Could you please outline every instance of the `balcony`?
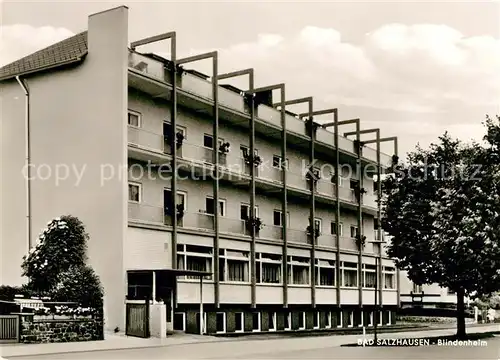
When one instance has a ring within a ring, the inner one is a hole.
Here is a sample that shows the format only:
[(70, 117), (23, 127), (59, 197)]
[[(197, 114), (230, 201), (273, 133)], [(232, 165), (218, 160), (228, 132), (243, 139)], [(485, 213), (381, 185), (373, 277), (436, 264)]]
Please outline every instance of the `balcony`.
[(353, 203), (358, 203), (354, 190), (346, 187), (339, 187), (339, 199), (345, 201)]
[(378, 207), (377, 200), (377, 196), (373, 194), (368, 193), (363, 195), (363, 206), (367, 206), (369, 207), (376, 208)]
[(283, 238), (283, 228), (279, 226), (269, 225), (264, 225), (262, 229), (259, 232), (259, 238), (271, 240), (280, 240), (280, 242)]
[(335, 197), (335, 184), (328, 180), (323, 179), (319, 179), (316, 185), (316, 192), (319, 194), (331, 197)]
[(306, 178), (304, 174), (299, 174), (294, 172), (288, 171), (287, 174), (287, 185), (292, 188), (294, 188), (300, 190), (308, 191), (310, 187), (309, 186), (308, 180)]
[(161, 225), (165, 223), (165, 220), (163, 207), (147, 205), (148, 204), (129, 202), (128, 205), (128, 218), (129, 220), (142, 222)]
[(329, 247), (333, 248), (336, 247), (336, 239), (335, 235), (321, 233), (317, 240), (317, 245), (322, 246)]
[(140, 148), (145, 150), (159, 153), (163, 153), (166, 148), (165, 145), (164, 136), (156, 133), (145, 130), (144, 129), (130, 126), (128, 126), (128, 146)]
[(356, 240), (354, 238), (342, 236), (340, 238), (340, 249), (358, 251), (358, 248), (356, 244)]
[(182, 219), (182, 228), (192, 228), (202, 230), (214, 231), (214, 215), (206, 213), (199, 211), (201, 212), (185, 213)]
[(229, 217), (219, 217), (219, 231), (225, 233), (235, 234), (242, 235), (250, 235), (250, 233), (246, 228), (246, 224), (244, 220), (228, 218)]
[[(138, 73), (163, 82), (171, 83), (171, 73), (164, 70), (164, 65), (159, 61), (154, 60), (138, 53), (129, 52), (129, 67), (132, 72)], [(178, 79), (178, 87), (184, 92), (208, 101), (213, 101), (212, 90), (212, 83), (185, 71)], [(243, 97), (239, 94), (219, 86), (218, 92), (220, 105), (224, 108), (233, 111), (243, 113), (248, 113), (248, 109), (245, 105)], [(257, 106), (257, 120), (277, 128), (281, 128), (281, 112), (274, 108), (264, 105)], [(287, 130), (293, 133), (303, 136), (307, 135), (305, 128), (304, 121), (286, 113), (286, 122)], [(331, 130), (319, 128), (316, 134), (317, 141), (333, 148), (335, 136)], [(354, 155), (354, 144), (352, 140), (339, 136), (339, 149), (344, 152)], [(376, 161), (376, 149), (365, 147), (363, 149), (364, 157), (369, 160)], [(381, 154), (381, 163), (385, 166), (389, 166), (391, 161), (391, 156), (385, 154)], [(152, 92), (153, 87), (149, 88)]]
[(308, 235), (306, 230), (288, 229), (287, 230), (287, 241), (290, 242), (305, 244), (309, 244), (311, 243), (309, 235)]

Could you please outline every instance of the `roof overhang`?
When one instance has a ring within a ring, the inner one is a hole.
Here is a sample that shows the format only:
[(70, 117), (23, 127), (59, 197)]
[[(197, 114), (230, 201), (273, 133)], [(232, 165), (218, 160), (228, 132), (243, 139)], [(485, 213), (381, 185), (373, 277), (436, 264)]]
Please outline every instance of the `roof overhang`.
[(174, 269), (139, 269), (135, 270), (127, 270), (127, 273), (146, 273), (161, 272), (172, 275), (177, 276), (200, 276), (198, 277), (207, 276), (211, 276), (212, 274), (211, 272), (199, 271), (192, 270)]

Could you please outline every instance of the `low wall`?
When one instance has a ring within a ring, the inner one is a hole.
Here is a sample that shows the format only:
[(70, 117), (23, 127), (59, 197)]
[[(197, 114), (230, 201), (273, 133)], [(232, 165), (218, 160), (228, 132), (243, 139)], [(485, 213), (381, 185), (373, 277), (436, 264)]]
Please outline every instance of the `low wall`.
[(68, 342), (75, 342), (99, 340), (104, 340), (103, 327), (103, 321), (100, 319), (72, 319), (50, 320), (38, 320), (28, 317), (26, 318), (22, 317), (20, 328), (20, 343), (45, 343)]

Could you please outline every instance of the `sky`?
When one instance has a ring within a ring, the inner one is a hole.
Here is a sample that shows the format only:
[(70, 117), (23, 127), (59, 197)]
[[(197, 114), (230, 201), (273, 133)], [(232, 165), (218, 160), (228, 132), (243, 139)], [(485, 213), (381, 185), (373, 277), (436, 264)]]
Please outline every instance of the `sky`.
[[(0, 0), (0, 66), (86, 29), (89, 14), (124, 4), (129, 7), (129, 42), (168, 31), (177, 31), (179, 57), (210, 51), (219, 50), (220, 72), (226, 72), (251, 67), (255, 68), (257, 87), (284, 82), (288, 98), (314, 96), (315, 109), (338, 107), (340, 119), (361, 118), (362, 128), (381, 128), (381, 136), (398, 136), (400, 155), (412, 150), (418, 142), (425, 148), (446, 131), (463, 140), (480, 140), (484, 132), (482, 124), (486, 114), (499, 115), (500, 83), (500, 2), (465, 2), (303, 2), (269, 1), (265, 2), (221, 1), (178, 2), (168, 1), (131, 2), (100, 1), (20, 1), (12, 2)], [(168, 50), (168, 43), (158, 43), (141, 49), (165, 54)], [(201, 62), (192, 67), (210, 74), (209, 63)], [(385, 144), (383, 150), (391, 154), (391, 145)], [(304, 113), (305, 107), (289, 108)], [(232, 85), (243, 86), (238, 81)]]

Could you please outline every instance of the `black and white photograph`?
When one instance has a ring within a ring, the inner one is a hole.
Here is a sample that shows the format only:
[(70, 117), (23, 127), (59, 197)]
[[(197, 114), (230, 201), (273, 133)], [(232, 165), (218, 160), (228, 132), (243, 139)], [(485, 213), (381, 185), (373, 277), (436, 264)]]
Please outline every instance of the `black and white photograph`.
[(0, 0), (0, 358), (11, 360), (86, 359), (500, 359), (500, 1), (240, 1)]

